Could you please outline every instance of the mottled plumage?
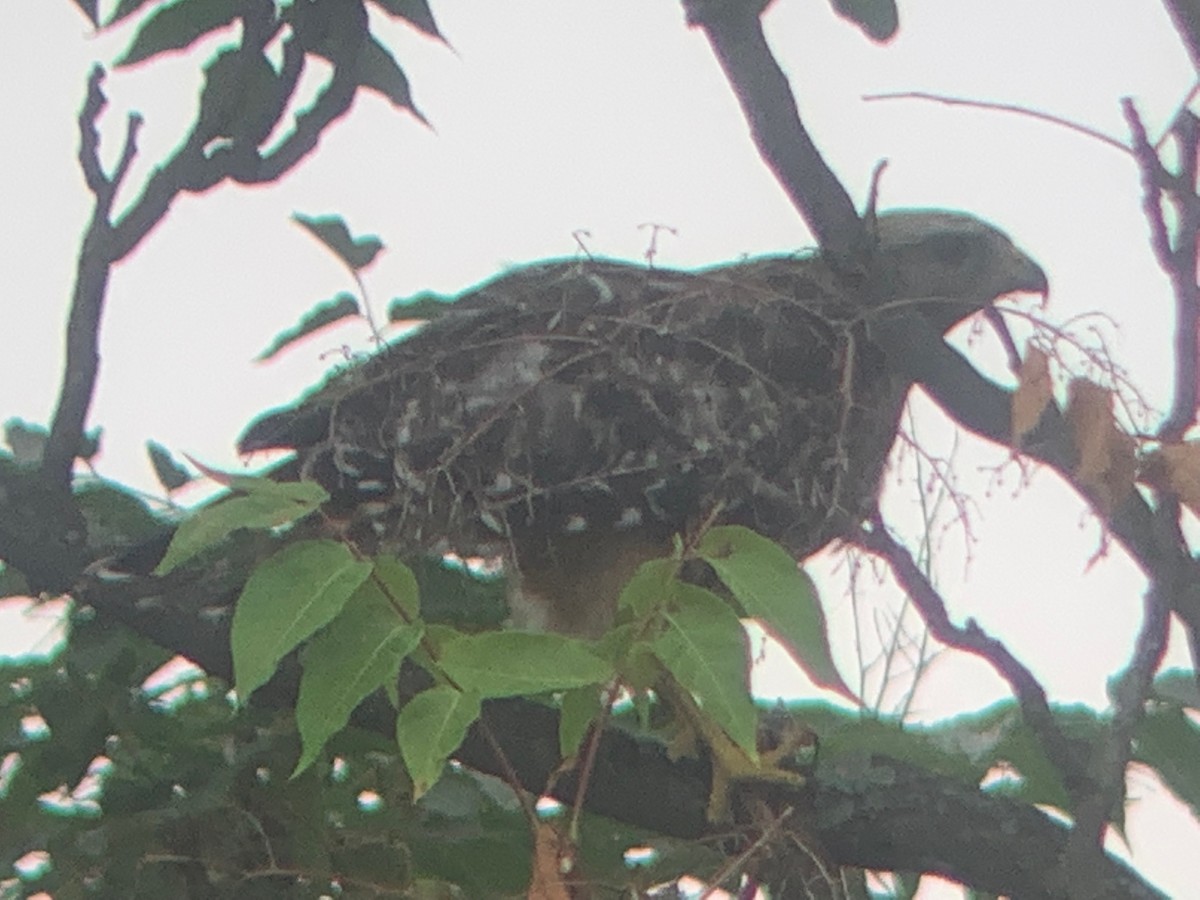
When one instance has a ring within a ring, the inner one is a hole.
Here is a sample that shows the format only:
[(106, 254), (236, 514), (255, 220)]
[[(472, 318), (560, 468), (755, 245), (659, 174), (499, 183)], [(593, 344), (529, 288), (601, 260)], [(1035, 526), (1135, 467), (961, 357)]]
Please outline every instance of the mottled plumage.
[(296, 449), (301, 475), (319, 480), (333, 495), (328, 510), (364, 550), (506, 556), (521, 574), (513, 611), (522, 624), (593, 635), (609, 622), (618, 588), (640, 562), (667, 549), (672, 535), (693, 528), (719, 506), (717, 522), (747, 524), (804, 557), (846, 530), (873, 500), (909, 384), (888, 371), (886, 350), (871, 339), (877, 317), (920, 313), (941, 331), (1007, 292), (1045, 290), (1045, 275), (999, 231), (967, 215), (904, 211), (880, 217), (878, 249), (867, 272), (837, 275), (819, 256), (780, 256), (685, 272), (585, 259), (537, 264), (515, 270), (467, 292), (425, 327), (336, 376), (295, 406), (269, 413), (249, 427), (238, 445), (244, 453), (271, 448)]

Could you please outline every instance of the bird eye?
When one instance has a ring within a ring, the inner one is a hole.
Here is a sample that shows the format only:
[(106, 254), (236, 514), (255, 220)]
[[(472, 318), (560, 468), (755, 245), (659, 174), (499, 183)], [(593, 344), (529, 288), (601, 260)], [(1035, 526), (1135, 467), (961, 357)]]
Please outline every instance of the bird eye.
[(956, 266), (965, 262), (970, 253), (971, 241), (964, 236), (951, 234), (942, 234), (930, 239), (928, 245), (932, 256), (939, 262), (949, 266)]

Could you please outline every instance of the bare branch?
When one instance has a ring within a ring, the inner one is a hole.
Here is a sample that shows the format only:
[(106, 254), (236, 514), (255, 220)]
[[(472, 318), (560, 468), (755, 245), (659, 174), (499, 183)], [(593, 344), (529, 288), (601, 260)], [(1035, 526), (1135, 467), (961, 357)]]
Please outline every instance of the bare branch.
[(758, 18), (765, 2), (704, 2), (700, 0), (683, 0), (689, 23), (702, 28), (741, 106), (762, 159), (773, 172), (827, 255), (851, 268), (866, 257), (868, 235), (856, 213), (851, 198), (823, 158), (803, 124), (784, 73), (772, 55)]
[[(803, 821), (837, 864), (875, 869), (936, 872), (992, 893), (1066, 899), (1073, 896), (1058, 872), (1070, 832), (1030, 806), (896, 760), (872, 756), (853, 766), (816, 766), (811, 787), (771, 786), (779, 802), (807, 811)], [(713, 774), (708, 759), (675, 756), (663, 742), (612, 727), (600, 735), (584, 803), (590, 812), (689, 841), (714, 833), (705, 813)], [(539, 795), (556, 775), (552, 795), (569, 804), (579, 794), (581, 771), (561, 771), (558, 712), (544, 704), (513, 698), (483, 702), (490, 735), (475, 726), (453, 758), (479, 771), (515, 779), (528, 791)], [(159, 644), (187, 656), (216, 677), (232, 678), (227, 617), (198, 618), (195, 610), (210, 608), (216, 597), (236, 592), (244, 575), (244, 562), (214, 571), (204, 585), (179, 584), (189, 597), (165, 607), (130, 602), (129, 583), (98, 584), (86, 597), (104, 619), (124, 623)], [(1160, 894), (1122, 863), (1104, 855), (1097, 865), (1103, 885), (1092, 898), (1162, 898)], [(299, 677), (293, 661), (255, 695), (254, 704), (293, 709)], [(395, 710), (381, 693), (369, 699), (353, 714), (354, 725), (390, 737), (395, 733)], [(509, 772), (499, 761), (494, 740), (511, 764)], [(413, 679), (401, 674), (402, 688)]]
[(1176, 31), (1180, 36), (1188, 50), (1194, 68), (1200, 71), (1200, 0), (1163, 0), (1172, 18)]
[[(959, 424), (978, 435), (1006, 447), (1011, 439), (1011, 393), (983, 377), (956, 351), (942, 341), (932, 342), (929, 334), (919, 334), (920, 323), (902, 322), (893, 324), (887, 340), (891, 353), (889, 361), (928, 391), (931, 397)], [(1118, 541), (1148, 576), (1158, 584), (1164, 598), (1192, 632), (1193, 644), (1200, 629), (1200, 567), (1183, 541), (1169, 531), (1155, 526), (1154, 511), (1138, 491), (1131, 491), (1105, 521)], [(1037, 428), (1024, 440), (1021, 452), (1055, 470), (1067, 483), (1072, 484), (1076, 453), (1070, 429), (1061, 414), (1053, 406), (1045, 412)]]
[[(1171, 127), (1181, 164), (1179, 176), (1169, 181), (1163, 178), (1165, 171), (1131, 100), (1127, 98), (1122, 101), (1122, 107), (1132, 134), (1134, 153), (1143, 181), (1143, 207), (1150, 230), (1152, 246), (1159, 263), (1170, 278), (1175, 298), (1175, 362), (1174, 395), (1171, 411), (1158, 430), (1158, 438), (1167, 441), (1178, 441), (1194, 421), (1197, 402), (1197, 327), (1200, 322), (1200, 293), (1197, 288), (1197, 240), (1200, 235), (1200, 205), (1197, 201), (1197, 154), (1200, 149), (1200, 123), (1189, 110), (1183, 109)], [(1177, 232), (1173, 247), (1163, 213), (1162, 200), (1164, 192), (1178, 213)]]
[(1049, 113), (1015, 104), (954, 97), (918, 91), (890, 92), (864, 95), (863, 100), (868, 101), (905, 99), (913, 99), (974, 108), (1010, 112), (1058, 125), (1086, 136), (1128, 154), (1131, 149), (1117, 139), (1095, 129)]
[(102, 66), (96, 64), (89, 74), (87, 85), (87, 94), (78, 121), (80, 133), (80, 148), (78, 158), (88, 188), (94, 195), (99, 196), (107, 186), (107, 179), (102, 170), (98, 156), (99, 144), (99, 135), (96, 123), (107, 101), (102, 89), (105, 72)]
[[(1135, 644), (1134, 656), (1126, 670), (1116, 681), (1112, 694), (1114, 708), (1108, 736), (1096, 749), (1092, 769), (1099, 783), (1093, 793), (1075, 808), (1075, 825), (1064, 859), (1064, 867), (1069, 877), (1084, 895), (1095, 890), (1097, 884), (1096, 863), (1103, 855), (1103, 840), (1111, 815), (1124, 796), (1126, 770), (1131, 758), (1134, 732), (1143, 717), (1146, 701), (1166, 650), (1169, 631), (1170, 610), (1162, 592), (1153, 584), (1145, 595), (1143, 623)], [(1159, 522), (1177, 528), (1179, 511), (1177, 502), (1168, 502), (1156, 512)]]
[(898, 580), (920, 612), (934, 637), (948, 646), (976, 655), (988, 662), (1008, 683), (1017, 699), (1025, 721), (1033, 729), (1051, 761), (1059, 771), (1070, 795), (1077, 800), (1089, 794), (1093, 786), (1086, 780), (1077, 754), (1054, 719), (1044, 690), (1031, 671), (1021, 664), (999, 640), (990, 636), (972, 619), (960, 627), (951, 621), (943, 600), (907, 550), (891, 536), (881, 518), (876, 514), (869, 530), (865, 529), (854, 539), (857, 544), (887, 560)]
[(134, 114), (129, 117), (120, 161), (112, 178), (105, 176), (98, 157), (99, 139), (96, 122), (105, 104), (102, 86), (105, 73), (102, 67), (96, 65), (89, 75), (87, 94), (79, 119), (80, 139), (79, 161), (87, 184), (94, 196), (93, 213), (81, 245), (67, 329), (64, 375), (40, 470), (49, 483), (68, 489), (74, 460), (79, 450), (97, 378), (99, 359), (99, 331), (110, 268), (114, 261), (109, 220), (115, 195), (137, 153), (137, 137), (142, 118)]

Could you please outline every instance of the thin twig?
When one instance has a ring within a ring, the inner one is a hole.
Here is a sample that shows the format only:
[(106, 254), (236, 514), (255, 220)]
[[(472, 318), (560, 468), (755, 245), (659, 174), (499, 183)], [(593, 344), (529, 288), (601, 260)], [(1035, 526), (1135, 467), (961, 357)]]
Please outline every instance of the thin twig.
[(1117, 139), (1095, 129), (1049, 113), (1015, 104), (954, 97), (921, 91), (906, 91), (869, 94), (863, 96), (862, 100), (869, 101), (914, 99), (973, 108), (1009, 112), (1054, 124), (1087, 136), (1126, 154), (1131, 152), (1130, 148)]
[(580, 825), (584, 809), (584, 804), (591, 775), (594, 770), (601, 740), (610, 719), (613, 707), (618, 696), (618, 685), (612, 684), (606, 689), (605, 702), (600, 713), (596, 716), (592, 724), (581, 763), (568, 833), (571, 840), (577, 842), (580, 837)]
[(96, 123), (107, 101), (102, 89), (105, 71), (101, 65), (95, 65), (90, 72), (88, 77), (86, 98), (78, 120), (80, 133), (80, 146), (78, 158), (88, 189), (96, 196), (100, 196), (108, 184), (108, 178), (104, 175), (99, 159), (99, 134)]
[(535, 807), (527, 792), (523, 789), (521, 779), (504, 750), (495, 732), (485, 718), (485, 712), (475, 721), (481, 734), (491, 749), (506, 781), (516, 796), (531, 831), (531, 836), (536, 837), (536, 829), (539, 821)]
[(726, 863), (712, 876), (699, 900), (710, 900), (723, 882), (744, 867), (749, 860), (769, 844), (781, 830), (785, 821), (793, 814), (794, 808), (789, 806), (784, 809), (774, 818), (753, 843), (735, 857)]
[[(1171, 280), (1175, 301), (1175, 355), (1174, 398), (1170, 412), (1158, 429), (1157, 438), (1169, 442), (1178, 441), (1195, 420), (1197, 397), (1197, 327), (1200, 322), (1200, 295), (1197, 288), (1197, 238), (1200, 233), (1200, 215), (1195, 194), (1197, 183), (1197, 153), (1200, 148), (1200, 124), (1189, 110), (1182, 110), (1171, 129), (1179, 145), (1180, 171), (1178, 177), (1168, 182), (1162, 177), (1163, 167), (1132, 101), (1126, 97), (1121, 104), (1133, 138), (1133, 151), (1141, 174), (1143, 186), (1143, 210), (1150, 229), (1152, 247), (1159, 263)], [(1173, 248), (1164, 215), (1162, 200), (1164, 191), (1179, 215)]]
[(1071, 796), (1076, 799), (1090, 794), (1090, 786), (1077, 763), (1076, 756), (1054, 718), (1044, 690), (1031, 671), (1018, 661), (999, 640), (989, 635), (972, 619), (960, 627), (952, 622), (943, 600), (907, 550), (891, 536), (877, 512), (871, 522), (871, 528), (862, 530), (854, 539), (857, 544), (887, 560), (901, 586), (905, 589), (920, 612), (934, 637), (948, 646), (971, 653), (987, 661), (1008, 683), (1017, 698), (1024, 719), (1038, 737), (1049, 758), (1059, 771)]

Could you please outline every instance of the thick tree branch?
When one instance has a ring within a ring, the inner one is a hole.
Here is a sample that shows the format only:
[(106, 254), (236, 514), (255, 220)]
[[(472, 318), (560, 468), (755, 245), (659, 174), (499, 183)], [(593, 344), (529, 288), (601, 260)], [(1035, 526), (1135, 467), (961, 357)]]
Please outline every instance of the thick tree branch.
[(772, 55), (761, 26), (760, 15), (766, 4), (752, 0), (683, 0), (689, 23), (702, 28), (741, 106), (759, 153), (781, 184), (826, 254), (849, 269), (866, 260), (868, 237), (849, 196), (820, 153), (799, 116), (798, 109), (784, 73)]
[[(913, 319), (890, 323), (885, 341), (889, 351), (889, 363), (923, 387), (951, 418), (970, 431), (1005, 447), (1011, 440), (1011, 393), (985, 378), (956, 351), (940, 340), (932, 341), (932, 330)], [(1131, 491), (1106, 521), (1112, 535), (1148, 576), (1169, 589), (1168, 605), (1192, 630), (1200, 627), (1200, 569), (1184, 545), (1156, 523), (1153, 510), (1139, 492)], [(1070, 428), (1056, 406), (1047, 408), (1037, 428), (1024, 441), (1022, 453), (1056, 471), (1067, 482), (1072, 484), (1076, 455)]]
[[(983, 794), (975, 787), (882, 757), (864, 758), (858, 764), (816, 765), (812, 788), (793, 792), (772, 786), (772, 801), (796, 810), (790, 821), (814, 834), (835, 864), (877, 869), (936, 872), (993, 893), (1016, 896), (1071, 897), (1058, 870), (1070, 833), (1034, 808), (1000, 797)], [(705, 816), (712, 776), (708, 760), (699, 758), (672, 759), (663, 743), (613, 727), (606, 730), (599, 744), (584, 803), (586, 810), (669, 836), (694, 840), (714, 833)], [(166, 647), (190, 658), (214, 676), (231, 679), (227, 618), (204, 615), (226, 588), (236, 589), (245, 574), (238, 570), (268, 550), (241, 545), (239, 561), (224, 561), (217, 579), (198, 586), (182, 574), (178, 589), (156, 582), (152, 594), (170, 593), (170, 605), (130, 595), (120, 581), (92, 587), (85, 598), (105, 621), (119, 621)], [(539, 795), (556, 772), (554, 795), (572, 803), (578, 788), (578, 773), (559, 774), (558, 714), (550, 706), (513, 698), (485, 702), (484, 718), (524, 788)], [(1159, 897), (1156, 892), (1120, 863), (1104, 856), (1094, 864), (1099, 875), (1096, 898)], [(475, 727), (454, 756), (465, 765), (501, 778), (506, 774), (488, 737)], [(292, 709), (298, 686), (298, 668), (288, 664), (274, 680), (254, 695), (255, 704)], [(391, 737), (396, 713), (386, 699), (377, 694), (355, 712), (354, 725)], [(410, 671), (402, 677), (401, 694), (424, 687), (423, 673)]]
[(1200, 72), (1200, 0), (1163, 0), (1171, 16), (1177, 32), (1180, 36), (1188, 50), (1194, 68)]

